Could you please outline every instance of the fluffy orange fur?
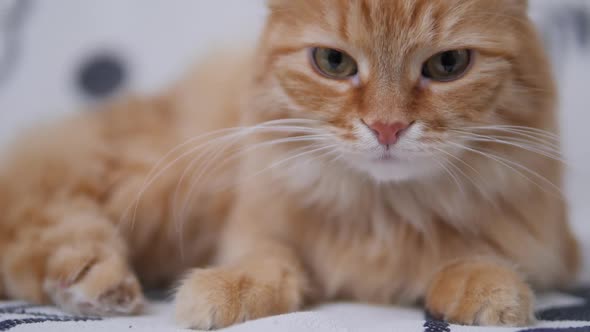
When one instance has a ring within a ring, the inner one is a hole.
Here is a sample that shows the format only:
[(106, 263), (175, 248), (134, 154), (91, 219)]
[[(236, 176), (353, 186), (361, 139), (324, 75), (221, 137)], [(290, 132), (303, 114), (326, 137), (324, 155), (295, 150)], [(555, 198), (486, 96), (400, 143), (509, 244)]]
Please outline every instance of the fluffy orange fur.
[[(533, 26), (527, 17), (525, 0), (269, 0), (269, 18), (256, 52), (229, 52), (213, 57), (187, 79), (160, 96), (120, 101), (102, 111), (80, 115), (33, 131), (7, 152), (0, 175), (0, 294), (37, 303), (55, 303), (70, 311), (106, 315), (139, 313), (143, 301), (139, 281), (147, 288), (171, 284), (187, 269), (201, 267), (185, 275), (176, 294), (177, 319), (182, 326), (204, 329), (219, 328), (252, 319), (294, 311), (315, 303), (339, 299), (388, 304), (414, 304), (422, 301), (433, 315), (456, 323), (484, 325), (524, 325), (533, 322), (534, 289), (566, 288), (578, 270), (578, 250), (567, 224), (567, 208), (559, 193), (563, 176), (558, 154), (555, 91), (551, 70)], [(473, 64), (465, 76), (451, 83), (428, 82), (420, 78), (423, 63), (436, 53), (456, 49), (473, 50)], [(353, 80), (331, 80), (317, 73), (309, 61), (309, 48), (320, 46), (343, 50), (358, 62), (358, 77)], [(400, 121), (414, 124), (395, 146), (385, 150), (363, 123)]]

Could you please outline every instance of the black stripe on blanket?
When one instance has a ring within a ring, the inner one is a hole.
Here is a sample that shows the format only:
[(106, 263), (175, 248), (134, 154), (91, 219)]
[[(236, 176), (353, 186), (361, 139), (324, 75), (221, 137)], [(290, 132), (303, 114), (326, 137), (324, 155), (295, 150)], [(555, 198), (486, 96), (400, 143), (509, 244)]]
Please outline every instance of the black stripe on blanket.
[(35, 311), (28, 311), (34, 308), (38, 308), (38, 306), (28, 305), (17, 305), (19, 306), (0, 307), (0, 319), (2, 314), (18, 315), (27, 316), (22, 318), (0, 320), (0, 328), (0, 332), (8, 331), (18, 326), (28, 324), (34, 324), (48, 322), (72, 322), (93, 321), (100, 320), (100, 318), (90, 317), (59, 315), (51, 314)]
[(585, 321), (590, 322), (590, 288), (586, 289), (581, 289), (576, 291), (570, 292), (571, 295), (585, 300), (585, 303), (581, 305), (568, 306), (555, 308), (550, 308), (537, 313), (537, 318), (544, 321)]
[(451, 325), (443, 321), (435, 320), (427, 320), (424, 325), (425, 331), (426, 332), (451, 332)]
[(425, 332), (451, 332), (451, 325), (448, 323), (444, 321), (438, 319), (434, 317), (429, 313), (427, 311), (426, 316), (426, 321), (424, 325), (422, 326), (425, 328)]
[[(586, 288), (568, 293), (571, 295), (585, 300), (585, 303), (581, 305), (558, 307), (542, 310), (536, 313), (537, 318), (541, 321), (548, 321), (552, 322), (561, 321), (565, 322), (569, 321), (584, 322), (590, 322), (590, 288)], [(423, 327), (425, 328), (424, 332), (452, 332), (452, 325), (437, 319), (426, 313), (426, 321)], [(533, 328), (520, 331), (522, 332), (590, 332), (590, 326), (585, 327), (555, 328)]]

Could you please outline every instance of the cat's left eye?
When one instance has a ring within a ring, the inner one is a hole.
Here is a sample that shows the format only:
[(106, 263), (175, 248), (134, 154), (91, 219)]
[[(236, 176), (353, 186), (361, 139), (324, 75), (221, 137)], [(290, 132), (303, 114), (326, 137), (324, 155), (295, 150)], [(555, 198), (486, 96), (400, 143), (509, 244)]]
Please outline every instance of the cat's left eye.
[(358, 72), (358, 67), (356, 61), (349, 55), (341, 51), (335, 49), (318, 47), (311, 50), (311, 60), (313, 63), (315, 69), (323, 75), (329, 78), (340, 80), (347, 79), (355, 76)]
[(443, 82), (448, 82), (456, 80), (462, 77), (466, 73), (470, 66), (472, 59), (472, 52), (469, 50), (454, 50), (440, 53), (429, 59), (424, 65), (422, 71), (423, 76), (434, 81)]

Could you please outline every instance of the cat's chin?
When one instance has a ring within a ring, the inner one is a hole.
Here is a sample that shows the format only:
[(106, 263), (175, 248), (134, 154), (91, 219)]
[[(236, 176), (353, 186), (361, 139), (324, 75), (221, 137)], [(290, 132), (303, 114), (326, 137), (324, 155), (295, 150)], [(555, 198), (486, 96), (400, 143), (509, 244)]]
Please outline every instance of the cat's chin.
[(428, 162), (427, 158), (420, 158), (413, 160), (403, 160), (392, 157), (390, 158), (377, 158), (366, 160), (356, 160), (350, 164), (353, 168), (367, 175), (376, 181), (381, 183), (394, 182), (405, 182), (414, 180), (418, 180), (430, 177), (437, 172), (437, 168), (432, 166), (432, 161)]

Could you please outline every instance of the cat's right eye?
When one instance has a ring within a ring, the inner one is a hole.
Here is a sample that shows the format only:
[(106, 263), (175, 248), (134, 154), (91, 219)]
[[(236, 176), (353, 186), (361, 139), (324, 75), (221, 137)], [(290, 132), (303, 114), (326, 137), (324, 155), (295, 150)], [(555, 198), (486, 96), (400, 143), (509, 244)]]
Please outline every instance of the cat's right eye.
[(311, 60), (315, 69), (322, 75), (332, 79), (342, 80), (354, 77), (358, 72), (358, 67), (356, 61), (349, 55), (341, 51), (334, 49), (317, 47), (311, 50)]

